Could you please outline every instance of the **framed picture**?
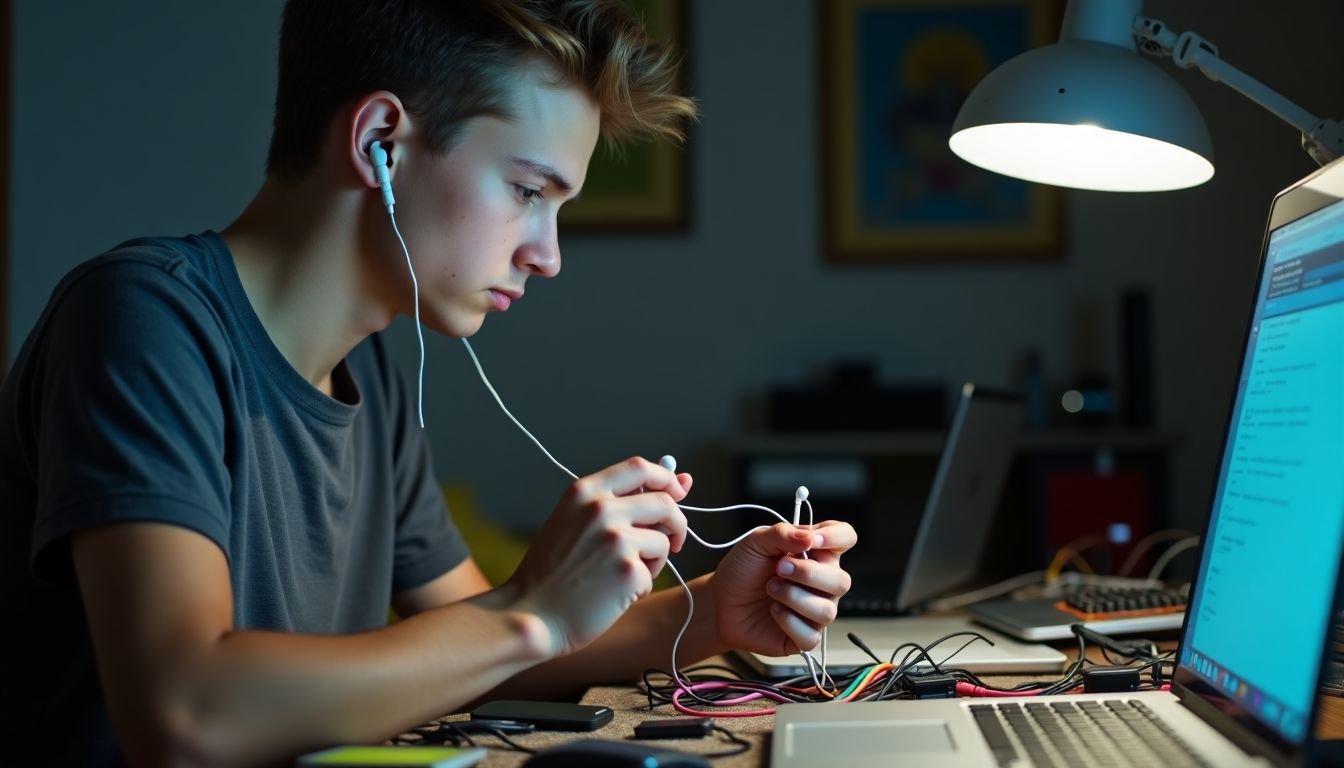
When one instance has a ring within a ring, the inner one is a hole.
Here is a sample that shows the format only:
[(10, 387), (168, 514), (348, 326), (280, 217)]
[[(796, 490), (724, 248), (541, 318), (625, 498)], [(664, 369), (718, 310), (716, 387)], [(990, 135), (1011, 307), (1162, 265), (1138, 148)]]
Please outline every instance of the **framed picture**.
[[(594, 153), (580, 197), (561, 208), (559, 220), (562, 233), (673, 231), (686, 230), (689, 224), (689, 143), (678, 144), (664, 137), (651, 140), (628, 143), (617, 153), (600, 140)], [(678, 87), (681, 93), (688, 93), (687, 64), (685, 54), (687, 39), (687, 17), (686, 0), (624, 0), (643, 20), (651, 38), (668, 46), (681, 57)]]
[(1059, 189), (985, 171), (960, 159), (947, 147), (952, 125), (965, 97), (995, 66), (1029, 49), (1055, 41), (1062, 17), (1059, 0), (819, 0), (822, 109), (822, 145), (825, 258), (833, 262), (865, 263), (972, 260), (995, 261), (1058, 259), (1062, 252), (1062, 196)]

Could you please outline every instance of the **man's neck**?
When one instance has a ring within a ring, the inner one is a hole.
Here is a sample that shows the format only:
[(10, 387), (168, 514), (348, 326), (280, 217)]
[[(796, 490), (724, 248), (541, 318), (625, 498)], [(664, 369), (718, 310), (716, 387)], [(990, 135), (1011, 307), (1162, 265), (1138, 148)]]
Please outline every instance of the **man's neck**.
[(390, 322), (393, 314), (362, 287), (368, 282), (361, 279), (362, 262), (357, 238), (368, 195), (323, 193), (324, 185), (317, 180), (286, 185), (269, 178), (241, 216), (220, 234), (231, 250), (245, 292), (267, 333), (280, 352), (305, 379), (331, 396), (333, 370), (355, 345)]

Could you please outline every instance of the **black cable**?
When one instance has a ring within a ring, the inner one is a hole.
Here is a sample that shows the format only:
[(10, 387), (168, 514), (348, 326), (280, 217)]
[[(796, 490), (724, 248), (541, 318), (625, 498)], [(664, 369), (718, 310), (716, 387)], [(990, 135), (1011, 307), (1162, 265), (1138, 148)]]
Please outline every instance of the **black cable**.
[(496, 728), (488, 728), (488, 732), (509, 746), (512, 750), (527, 754), (535, 754), (535, 750), (521, 745), (512, 740), (509, 736), (502, 731)]
[(733, 756), (747, 752), (752, 748), (752, 744), (735, 733), (717, 724), (712, 725), (712, 730), (722, 734), (731, 742), (738, 746), (734, 749), (702, 754), (701, 756), (708, 758), (716, 758)]
[(877, 663), (881, 665), (882, 661), (853, 631), (847, 633), (847, 637), (850, 641), (864, 652)]

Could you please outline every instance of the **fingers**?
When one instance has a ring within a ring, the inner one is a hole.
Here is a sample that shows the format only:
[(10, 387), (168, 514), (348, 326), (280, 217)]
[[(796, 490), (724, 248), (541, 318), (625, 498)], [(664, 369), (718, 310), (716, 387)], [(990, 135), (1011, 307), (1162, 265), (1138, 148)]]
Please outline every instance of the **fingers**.
[(610, 508), (612, 514), (618, 514), (635, 527), (657, 530), (671, 542), (671, 550), (676, 553), (680, 551), (686, 539), (688, 522), (684, 514), (666, 494), (656, 493), (647, 493), (607, 500), (603, 503)]
[(837, 556), (853, 548), (857, 543), (857, 532), (849, 523), (831, 520), (822, 522), (811, 526), (801, 524), (798, 528), (812, 531), (821, 537), (820, 543), (815, 544), (814, 549), (827, 551)]
[(790, 610), (782, 604), (777, 602), (771, 604), (772, 617), (781, 630), (790, 638), (800, 651), (813, 649), (820, 643), (821, 637), (820, 629), (810, 624), (796, 613)]
[(693, 484), (693, 477), (688, 473), (680, 473), (676, 476), (682, 488), (683, 492), (682, 500), (689, 494)]
[(838, 566), (842, 554), (852, 548), (857, 542), (857, 534), (850, 524), (838, 521), (827, 521), (813, 526), (799, 526), (799, 528), (810, 530), (820, 537), (817, 544), (807, 551), (807, 557), (824, 564)]
[(656, 578), (666, 563), (670, 549), (670, 542), (668, 537), (659, 531), (649, 529), (635, 528), (629, 531), (625, 539), (647, 568), (651, 579)]
[(776, 557), (788, 554), (796, 554), (810, 550), (818, 541), (817, 534), (804, 526), (794, 526), (787, 523), (777, 523), (771, 526), (759, 528), (753, 535), (745, 540), (757, 553), (766, 557)]
[(642, 488), (646, 491), (661, 491), (671, 496), (674, 501), (681, 501), (689, 490), (689, 475), (685, 473), (679, 476), (656, 464), (639, 457), (633, 457), (579, 480), (577, 485), (588, 485), (593, 496), (600, 495), (602, 491), (617, 496), (632, 495)]
[(581, 479), (571, 486), (571, 494), (576, 498), (587, 498), (594, 516), (610, 525), (610, 517), (620, 517), (633, 525), (661, 530), (670, 539), (673, 553), (680, 551), (685, 544), (687, 523), (685, 516), (675, 502), (684, 498), (693, 483), (688, 473), (677, 475), (638, 456)]
[(852, 584), (850, 575), (834, 563), (829, 563), (816, 556), (819, 552), (814, 550), (808, 553), (812, 559), (785, 556), (776, 565), (775, 572), (781, 580), (794, 583), (830, 597), (839, 598), (848, 592)]
[(839, 565), (840, 556), (857, 544), (857, 534), (848, 523), (828, 521), (814, 526), (777, 525), (760, 537), (759, 544), (766, 549), (784, 550), (775, 565), (776, 577), (767, 581), (766, 590), (775, 602), (771, 604), (772, 615), (776, 623), (801, 650), (815, 648), (820, 641), (821, 629), (835, 620), (837, 613), (837, 600), (851, 588), (851, 577)]
[(780, 579), (771, 579), (767, 584), (767, 591), (775, 600), (813, 625), (820, 626), (828, 625), (837, 617), (837, 607), (835, 601), (828, 597), (820, 595), (795, 583)]

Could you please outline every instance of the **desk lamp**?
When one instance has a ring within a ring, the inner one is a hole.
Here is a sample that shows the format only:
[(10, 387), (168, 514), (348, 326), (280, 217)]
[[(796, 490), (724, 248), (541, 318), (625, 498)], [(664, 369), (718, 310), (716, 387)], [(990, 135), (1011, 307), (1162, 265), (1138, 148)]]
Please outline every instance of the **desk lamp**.
[(1142, 0), (1069, 0), (1059, 42), (1023, 53), (996, 68), (973, 89), (958, 113), (949, 142), (952, 151), (969, 162), (998, 173), (1046, 184), (1104, 191), (1158, 191), (1185, 188), (1205, 182), (1214, 174), (1212, 147), (1207, 128), (1192, 100), (1164, 71), (1137, 55), (1139, 50), (1154, 56), (1169, 56), (1180, 68), (1194, 68), (1248, 97), (1301, 131), (1303, 148), (1321, 165), (1344, 153), (1344, 124), (1316, 117), (1220, 58), (1216, 47), (1197, 34), (1172, 32), (1162, 21), (1140, 16)]

